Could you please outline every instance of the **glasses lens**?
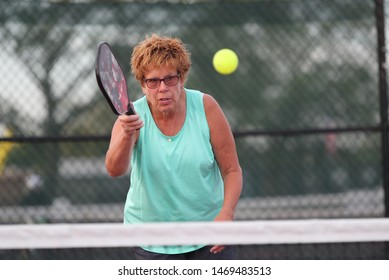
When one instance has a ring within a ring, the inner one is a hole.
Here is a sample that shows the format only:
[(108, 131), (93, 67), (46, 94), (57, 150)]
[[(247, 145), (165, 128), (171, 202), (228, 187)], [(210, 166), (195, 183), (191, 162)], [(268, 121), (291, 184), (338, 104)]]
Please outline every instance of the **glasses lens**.
[(167, 77), (164, 79), (164, 83), (169, 86), (175, 86), (178, 82), (178, 76), (169, 76), (171, 77)]
[(152, 88), (157, 88), (159, 86), (160, 82), (160, 80), (158, 79), (148, 79), (146, 80), (146, 84), (149, 88), (154, 89)]

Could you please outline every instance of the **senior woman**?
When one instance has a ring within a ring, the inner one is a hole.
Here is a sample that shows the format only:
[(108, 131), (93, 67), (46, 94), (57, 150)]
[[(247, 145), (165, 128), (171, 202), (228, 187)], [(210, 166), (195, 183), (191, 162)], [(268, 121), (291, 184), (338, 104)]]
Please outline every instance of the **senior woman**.
[[(144, 95), (133, 103), (136, 115), (120, 115), (113, 127), (105, 164), (109, 174), (114, 177), (123, 175), (131, 168), (130, 185), (124, 209), (124, 224), (159, 222), (215, 221), (233, 221), (235, 209), (242, 190), (242, 173), (237, 154), (234, 139), (228, 122), (220, 106), (212, 96), (193, 89), (186, 89), (184, 85), (191, 66), (190, 53), (181, 39), (152, 34), (135, 46), (131, 58), (132, 73), (140, 85)], [(132, 248), (136, 259), (235, 259), (235, 254), (233, 246), (210, 244), (187, 246), (145, 246)]]

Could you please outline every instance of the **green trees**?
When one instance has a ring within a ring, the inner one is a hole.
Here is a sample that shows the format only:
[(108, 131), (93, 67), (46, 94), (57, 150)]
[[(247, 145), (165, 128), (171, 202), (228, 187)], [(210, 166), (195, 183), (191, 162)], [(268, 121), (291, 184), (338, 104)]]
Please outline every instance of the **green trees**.
[[(181, 37), (191, 51), (193, 63), (187, 86), (212, 94), (221, 104), (235, 132), (257, 131), (251, 136), (236, 138), (245, 178), (244, 196), (275, 196), (293, 194), (337, 192), (353, 189), (376, 188), (380, 183), (379, 134), (363, 132), (308, 134), (280, 137), (265, 131), (366, 127), (375, 127), (379, 121), (374, 3), (370, 1), (318, 1), (202, 1), (192, 4), (163, 2), (151, 3), (59, 3), (32, 1), (4, 1), (0, 3), (1, 43), (1, 73), (8, 73), (0, 93), (2, 122), (11, 127), (17, 136), (30, 136), (58, 137), (96, 135), (109, 135), (114, 117), (98, 91), (94, 75), (94, 62), (97, 43), (104, 40), (111, 43), (129, 79), (129, 93), (133, 99), (142, 95), (139, 87), (130, 76), (129, 61), (133, 46), (147, 34), (154, 32)], [(22, 145), (12, 155), (13, 163), (25, 169), (31, 168), (42, 176), (46, 185), (31, 203), (48, 203), (57, 196), (78, 196), (69, 192), (61, 172), (61, 164), (75, 158), (103, 158), (107, 142), (53, 142), (40, 144), (34, 143)], [(212, 55), (221, 48), (231, 48), (238, 54), (240, 61), (238, 70), (230, 76), (219, 75), (212, 67)], [(96, 183), (86, 183), (90, 179), (86, 170), (79, 170), (78, 182), (91, 196)], [(108, 199), (102, 194), (95, 201)]]

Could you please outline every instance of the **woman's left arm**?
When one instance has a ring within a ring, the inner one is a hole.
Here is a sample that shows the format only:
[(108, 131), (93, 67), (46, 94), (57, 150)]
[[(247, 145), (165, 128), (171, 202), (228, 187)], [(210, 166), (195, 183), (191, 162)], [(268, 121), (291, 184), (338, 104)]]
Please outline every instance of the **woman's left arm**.
[(217, 160), (224, 184), (224, 200), (222, 208), (220, 212), (215, 219), (215, 221), (229, 221), (233, 220), (235, 209), (239, 199), (242, 189), (243, 182), (242, 175), (242, 171), (239, 162), (233, 135), (227, 119), (220, 106), (214, 98), (208, 94), (204, 94), (203, 100), (211, 137), (211, 142), (216, 159)]

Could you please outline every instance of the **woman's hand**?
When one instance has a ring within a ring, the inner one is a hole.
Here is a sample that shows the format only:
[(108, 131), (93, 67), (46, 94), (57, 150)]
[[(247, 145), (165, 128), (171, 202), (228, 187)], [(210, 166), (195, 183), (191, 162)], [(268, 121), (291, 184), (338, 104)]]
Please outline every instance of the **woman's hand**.
[(121, 115), (118, 117), (118, 121), (122, 130), (123, 133), (127, 136), (132, 136), (138, 130), (143, 127), (144, 124), (139, 115), (135, 114), (136, 115)]
[[(233, 212), (225, 210), (222, 209), (219, 214), (215, 217), (214, 221), (216, 222), (231, 221), (233, 220)], [(214, 245), (210, 250), (210, 252), (216, 254), (222, 252), (225, 248), (227, 246), (223, 245)]]

